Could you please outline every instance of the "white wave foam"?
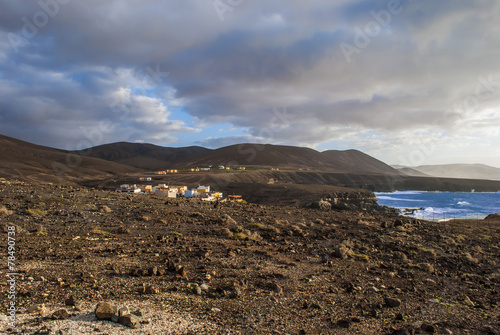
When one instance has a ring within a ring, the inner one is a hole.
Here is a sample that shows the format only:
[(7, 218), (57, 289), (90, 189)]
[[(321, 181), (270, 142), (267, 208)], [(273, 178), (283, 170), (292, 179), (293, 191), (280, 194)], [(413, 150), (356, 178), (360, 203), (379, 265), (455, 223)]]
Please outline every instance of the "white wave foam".
[(398, 201), (415, 202), (421, 202), (425, 200), (411, 199), (407, 199), (394, 197), (388, 196), (377, 196), (377, 199), (380, 200), (385, 200)]
[(460, 206), (465, 206), (470, 205), (470, 203), (466, 201), (460, 201), (456, 204)]

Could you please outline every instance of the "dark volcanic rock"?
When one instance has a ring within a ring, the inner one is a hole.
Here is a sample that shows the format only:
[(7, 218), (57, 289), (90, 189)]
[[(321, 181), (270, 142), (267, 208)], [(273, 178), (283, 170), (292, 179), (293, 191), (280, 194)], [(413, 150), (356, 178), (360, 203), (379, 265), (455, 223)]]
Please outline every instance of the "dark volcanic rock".
[(384, 300), (385, 304), (390, 307), (399, 307), (401, 304), (402, 303), (400, 299), (391, 298), (389, 297), (385, 297)]

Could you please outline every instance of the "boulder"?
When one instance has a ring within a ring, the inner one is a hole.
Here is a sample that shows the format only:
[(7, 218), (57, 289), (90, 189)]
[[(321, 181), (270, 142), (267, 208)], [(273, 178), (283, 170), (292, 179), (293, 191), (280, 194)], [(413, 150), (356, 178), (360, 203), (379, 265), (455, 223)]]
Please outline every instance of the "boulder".
[(97, 304), (95, 311), (96, 316), (98, 320), (111, 320), (113, 315), (117, 315), (117, 307), (107, 302), (101, 302)]

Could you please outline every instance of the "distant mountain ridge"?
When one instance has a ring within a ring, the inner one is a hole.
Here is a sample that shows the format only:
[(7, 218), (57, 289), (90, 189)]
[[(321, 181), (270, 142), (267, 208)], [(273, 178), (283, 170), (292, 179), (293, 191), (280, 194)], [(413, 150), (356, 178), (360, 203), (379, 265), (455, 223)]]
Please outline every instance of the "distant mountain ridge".
[(113, 162), (94, 158), (83, 155), (77, 155), (58, 149), (37, 145), (0, 134), (0, 177), (11, 177), (30, 180), (37, 182), (70, 182), (99, 177), (104, 177), (119, 174), (137, 172), (136, 168), (130, 167)]
[(210, 151), (210, 149), (196, 146), (192, 146), (179, 148), (165, 147), (149, 144), (121, 142), (101, 145), (80, 151), (80, 152), (88, 152), (88, 156), (118, 163), (142, 169), (160, 169), (168, 167), (182, 160)]
[(412, 168), (415, 170), (430, 176), (445, 178), (474, 179), (496, 180), (500, 180), (500, 168), (497, 168), (482, 164), (447, 164), (443, 165), (424, 165)]
[(321, 152), (309, 148), (301, 147), (265, 144), (256, 144), (246, 143), (228, 146), (217, 149), (209, 149), (195, 146), (180, 148), (172, 148), (146, 144), (119, 142), (95, 147), (85, 150), (90, 152), (89, 156), (132, 166), (137, 168), (153, 170), (172, 168), (183, 168), (207, 166), (244, 166), (267, 167), (328, 171), (352, 173), (383, 174), (396, 175), (401, 174), (397, 170), (378, 160), (357, 150), (338, 151), (332, 150)]

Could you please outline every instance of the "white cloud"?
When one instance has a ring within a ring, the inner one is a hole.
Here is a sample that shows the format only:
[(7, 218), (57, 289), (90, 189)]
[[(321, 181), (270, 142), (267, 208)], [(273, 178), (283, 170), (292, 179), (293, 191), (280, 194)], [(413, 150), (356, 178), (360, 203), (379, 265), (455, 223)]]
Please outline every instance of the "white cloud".
[[(479, 77), (499, 76), (500, 43), (499, 2), (494, 0), (454, 1), (402, 1), (404, 12), (391, 17), (389, 24), (370, 36), (360, 37), (358, 28), (363, 30), (375, 18), (369, 13), (388, 9), (388, 1), (295, 1), (272, 0), (261, 2), (246, 1), (236, 7), (221, 21), (211, 2), (203, 0), (142, 1), (140, 5), (133, 1), (90, 1), (73, 1), (60, 8), (60, 12), (14, 53), (5, 37), (9, 33), (23, 34), (23, 16), (30, 17), (42, 8), (36, 3), (2, 2), (3, 9), (0, 18), (0, 131), (45, 144), (59, 143), (62, 138), (72, 138), (81, 124), (95, 128), (103, 118), (113, 119), (112, 131), (104, 135), (102, 141), (141, 140), (162, 144), (175, 142), (179, 133), (197, 132), (216, 123), (231, 125), (245, 134), (238, 137), (219, 138), (220, 132), (207, 133), (203, 142), (212, 145), (240, 140), (293, 144), (321, 147), (328, 143), (340, 143), (360, 149), (388, 161), (398, 160), (400, 155), (413, 147), (409, 139), (435, 140), (439, 149), (425, 157), (429, 162), (452, 156), (445, 152), (460, 150), (465, 162), (497, 151), (500, 101), (500, 83), (491, 97), (464, 111), (454, 106), (475, 95)], [(287, 106), (289, 119), (286, 127), (270, 127), (274, 109)], [(366, 43), (347, 62), (340, 48), (341, 43), (355, 44), (364, 38)], [(113, 105), (129, 110), (126, 116), (109, 110)], [(181, 119), (171, 110), (175, 106), (190, 116)], [(490, 158), (488, 162), (500, 166), (498, 159)]]

